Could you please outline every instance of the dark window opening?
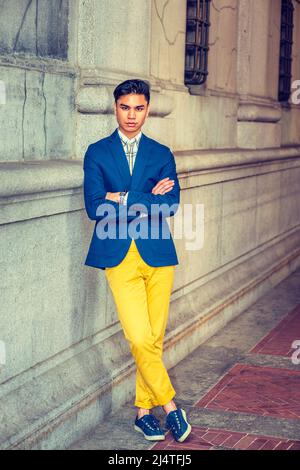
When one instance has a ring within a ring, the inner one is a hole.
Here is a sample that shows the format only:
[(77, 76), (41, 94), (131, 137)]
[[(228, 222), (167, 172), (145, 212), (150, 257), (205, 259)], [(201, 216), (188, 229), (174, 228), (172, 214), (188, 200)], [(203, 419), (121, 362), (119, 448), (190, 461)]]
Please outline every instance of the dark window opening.
[(282, 0), (281, 13), (281, 26), (280, 49), (279, 76), (278, 101), (288, 101), (291, 93), (292, 52), (293, 36), (293, 16), (294, 8), (292, 0)]
[(205, 82), (208, 74), (207, 66), (208, 60), (208, 49), (210, 18), (210, 0), (187, 0), (186, 40), (185, 57), (185, 85), (200, 85)]

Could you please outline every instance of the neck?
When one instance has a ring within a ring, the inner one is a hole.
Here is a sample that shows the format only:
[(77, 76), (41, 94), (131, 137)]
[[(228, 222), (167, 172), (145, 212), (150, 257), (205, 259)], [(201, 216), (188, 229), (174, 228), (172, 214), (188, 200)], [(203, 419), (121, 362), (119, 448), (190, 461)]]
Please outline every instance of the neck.
[(134, 138), (134, 137), (140, 133), (141, 129), (140, 129), (137, 131), (129, 132), (131, 133), (124, 131), (119, 125), (119, 130), (127, 137), (130, 139)]

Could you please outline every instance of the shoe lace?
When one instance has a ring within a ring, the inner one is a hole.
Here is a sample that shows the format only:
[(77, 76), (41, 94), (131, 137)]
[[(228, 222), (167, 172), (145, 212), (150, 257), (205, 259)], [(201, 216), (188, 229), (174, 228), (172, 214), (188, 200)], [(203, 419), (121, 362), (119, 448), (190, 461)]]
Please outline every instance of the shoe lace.
[(176, 423), (173, 422), (175, 421), (171, 421), (171, 429), (175, 431), (181, 429), (181, 424), (178, 414), (177, 410), (174, 410), (174, 412), (173, 416), (176, 420)]
[(145, 425), (149, 428), (154, 431), (155, 430), (159, 429), (159, 423), (155, 416), (150, 414), (144, 416), (144, 420), (143, 421)]
[(150, 414), (149, 415), (149, 420), (150, 420), (152, 425), (153, 425), (155, 429), (159, 429), (160, 428), (159, 423), (157, 419), (154, 415)]

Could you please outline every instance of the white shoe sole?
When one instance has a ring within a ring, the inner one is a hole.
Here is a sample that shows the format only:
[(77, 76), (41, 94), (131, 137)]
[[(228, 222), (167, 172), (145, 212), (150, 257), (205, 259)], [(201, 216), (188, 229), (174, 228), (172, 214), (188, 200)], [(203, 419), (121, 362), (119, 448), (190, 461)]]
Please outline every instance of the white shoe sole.
[(178, 442), (182, 443), (187, 438), (191, 432), (192, 429), (190, 424), (188, 424), (188, 427), (186, 431), (178, 440)]
[(192, 428), (190, 424), (187, 421), (186, 414), (185, 410), (182, 409), (182, 413), (187, 424), (187, 429), (183, 435), (178, 439), (177, 438), (177, 442), (181, 442), (180, 443), (184, 442), (187, 437), (188, 437), (191, 432)]
[(142, 430), (142, 429), (135, 425), (134, 424), (134, 429), (139, 432), (141, 432), (144, 436), (145, 439), (149, 441), (160, 441), (165, 440), (165, 436), (163, 435), (151, 436), (147, 436)]

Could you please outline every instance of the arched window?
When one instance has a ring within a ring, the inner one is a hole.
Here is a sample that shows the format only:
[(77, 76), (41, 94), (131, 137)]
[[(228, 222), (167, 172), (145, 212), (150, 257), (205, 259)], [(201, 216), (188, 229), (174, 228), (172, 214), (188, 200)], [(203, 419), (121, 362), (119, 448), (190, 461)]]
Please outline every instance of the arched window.
[(185, 85), (200, 85), (205, 82), (208, 74), (207, 66), (208, 58), (208, 52), (209, 28), (210, 24), (209, 20), (210, 16), (210, 0), (187, 0), (186, 40), (185, 57)]
[(292, 0), (282, 0), (281, 13), (281, 26), (280, 49), (279, 77), (278, 100), (281, 101), (288, 101), (290, 96), (291, 90), (291, 82), (292, 60), (293, 29), (293, 16), (294, 8)]

